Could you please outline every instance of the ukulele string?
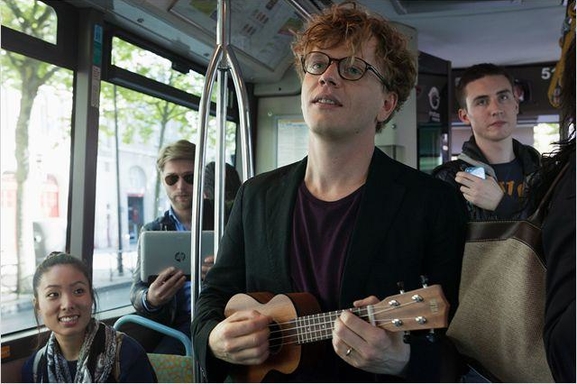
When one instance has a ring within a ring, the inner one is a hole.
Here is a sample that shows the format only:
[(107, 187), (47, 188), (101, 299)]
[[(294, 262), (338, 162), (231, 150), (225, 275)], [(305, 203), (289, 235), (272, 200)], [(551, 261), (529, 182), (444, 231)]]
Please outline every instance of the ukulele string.
[[(333, 331), (332, 324), (330, 330), (313, 331), (312, 333), (325, 332), (324, 337), (309, 337), (302, 343), (297, 340), (297, 334), (286, 335), (282, 335), (279, 337), (273, 338), (269, 338), (270, 347), (274, 349), (279, 346), (297, 344), (301, 344), (329, 339), (332, 338), (332, 329)], [(393, 319), (386, 319), (378, 321), (378, 323), (383, 324), (388, 323), (392, 323), (392, 320), (398, 320), (407, 321), (415, 319), (412, 317), (399, 318), (397, 317)], [(279, 331), (274, 333), (282, 332), (284, 331)], [(293, 339), (287, 342), (288, 339)], [(302, 328), (307, 328), (305, 327), (299, 327)]]
[[(312, 327), (318, 328), (328, 325), (328, 329), (318, 329), (312, 333), (327, 332), (332, 332), (334, 321), (340, 314), (346, 310), (341, 310), (324, 314), (303, 316), (299, 319), (310, 318), (322, 319), (325, 321), (318, 322), (314, 319), (312, 324), (298, 325), (296, 319), (288, 320), (290, 321), (275, 324), (274, 328), (280, 327), (280, 329), (270, 331), (269, 342), (275, 342), (280, 340), (282, 344), (294, 344), (299, 342), (297, 341), (283, 343), (283, 340), (291, 338), (294, 339), (297, 337), (299, 331), (305, 330)], [(397, 310), (402, 307), (418, 303), (413, 301), (398, 306), (387, 308), (386, 307), (379, 310), (374, 311), (373, 314), (376, 315)], [(391, 322), (396, 319), (403, 320), (412, 319), (412, 317), (403, 318), (393, 317), (393, 318), (377, 320), (377, 325)], [(361, 318), (368, 319), (369, 315), (363, 315), (362, 313), (367, 307), (362, 308), (352, 308), (347, 311), (357, 312)], [(276, 336), (279, 332), (281, 336)], [(286, 334), (290, 332), (290, 336)], [(279, 344), (273, 344), (276, 346)]]
[[(365, 307), (363, 308), (354, 308), (325, 313), (326, 314), (309, 315), (303, 316), (296, 319), (292, 319), (288, 321), (274, 324), (279, 326), (295, 324), (297, 319), (316, 318), (322, 318), (326, 320), (328, 316), (330, 321), (326, 321), (322, 323), (319, 323), (315, 321), (313, 325), (319, 325), (332, 324), (337, 317), (342, 313), (346, 311), (357, 312), (361, 318), (368, 318), (370, 315), (362, 315), (361, 312), (367, 308)], [(409, 302), (401, 305), (389, 308), (384, 308), (373, 312), (374, 315), (378, 315), (384, 313), (397, 310), (402, 307), (413, 304), (416, 304), (416, 302)], [(311, 325), (299, 325), (292, 328), (283, 328), (282, 330), (272, 331), (271, 334), (288, 331), (301, 329), (309, 327)], [(393, 319), (386, 319), (384, 320), (379, 320), (379, 322), (387, 322)]]

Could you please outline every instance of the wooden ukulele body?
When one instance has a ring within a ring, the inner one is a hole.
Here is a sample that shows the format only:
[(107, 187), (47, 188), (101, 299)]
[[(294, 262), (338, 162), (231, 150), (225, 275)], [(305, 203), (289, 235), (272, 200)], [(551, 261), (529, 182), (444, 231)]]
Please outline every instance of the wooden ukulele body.
[[(239, 294), (232, 297), (225, 308), (225, 316), (229, 316), (234, 313), (243, 310), (256, 310), (261, 313), (272, 317), (274, 322), (271, 326), (271, 331), (279, 331), (285, 335), (290, 334), (293, 326), (292, 320), (298, 317), (321, 312), (315, 297), (307, 293), (292, 293), (276, 295), (266, 292), (256, 292), (247, 294)], [(303, 348), (317, 350), (313, 344), (299, 344), (290, 337), (276, 347), (271, 347), (271, 355), (262, 365), (248, 367), (242, 366), (236, 367), (231, 374), (236, 382), (261, 382), (269, 371), (275, 370), (285, 374), (289, 374), (295, 371), (301, 362), (306, 363), (309, 359), (303, 359)]]

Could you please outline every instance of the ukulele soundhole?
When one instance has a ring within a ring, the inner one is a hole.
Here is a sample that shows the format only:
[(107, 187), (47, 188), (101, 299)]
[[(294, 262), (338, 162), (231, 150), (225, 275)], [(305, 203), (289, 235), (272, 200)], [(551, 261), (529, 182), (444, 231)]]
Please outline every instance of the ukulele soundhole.
[(271, 355), (277, 354), (281, 350), (283, 343), (283, 332), (280, 326), (276, 322), (272, 322), (274, 323), (269, 324), (270, 333), (269, 340), (269, 350)]

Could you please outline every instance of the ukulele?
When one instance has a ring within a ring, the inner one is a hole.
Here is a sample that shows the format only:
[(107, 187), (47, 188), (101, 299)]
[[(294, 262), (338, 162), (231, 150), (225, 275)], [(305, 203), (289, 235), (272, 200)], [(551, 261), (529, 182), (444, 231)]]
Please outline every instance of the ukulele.
[[(320, 308), (315, 298), (309, 293), (295, 293), (274, 295), (265, 291), (247, 294), (236, 294), (229, 301), (225, 309), (225, 316), (229, 318), (233, 313), (243, 310), (255, 310), (274, 319), (270, 326), (269, 344), (270, 352), (269, 358), (263, 364), (250, 366), (235, 365), (231, 375), (236, 382), (261, 382), (268, 372), (275, 370), (284, 374), (289, 374), (295, 371), (301, 362), (302, 352), (301, 345), (332, 338), (332, 331), (336, 320), (344, 310), (320, 313)], [(392, 332), (418, 330), (429, 330), (447, 327), (449, 306), (440, 285), (431, 285), (412, 291), (391, 296), (376, 304), (347, 310), (366, 320), (373, 325)]]

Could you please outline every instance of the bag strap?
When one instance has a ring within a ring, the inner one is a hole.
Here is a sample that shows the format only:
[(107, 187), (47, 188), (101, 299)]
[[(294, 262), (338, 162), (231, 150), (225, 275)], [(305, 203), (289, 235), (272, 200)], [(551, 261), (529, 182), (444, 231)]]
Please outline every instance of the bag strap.
[(45, 346), (38, 350), (38, 351), (35, 356), (33, 364), (33, 378), (34, 382), (38, 382), (37, 378), (38, 372), (38, 368), (40, 364), (39, 364), (41, 360), (44, 355), (47, 348), (47, 343)]
[(528, 218), (528, 222), (529, 221), (541, 227), (541, 225), (545, 216), (547, 212), (549, 202), (552, 196), (553, 192), (555, 188), (566, 171), (569, 167), (569, 162), (567, 162), (555, 178), (533, 214)]
[(115, 359), (115, 363), (113, 369), (113, 371), (115, 382), (119, 383), (120, 381), (121, 366), (120, 357), (120, 353), (122, 345), (122, 341), (124, 340), (124, 333), (120, 332), (116, 332), (117, 347)]

